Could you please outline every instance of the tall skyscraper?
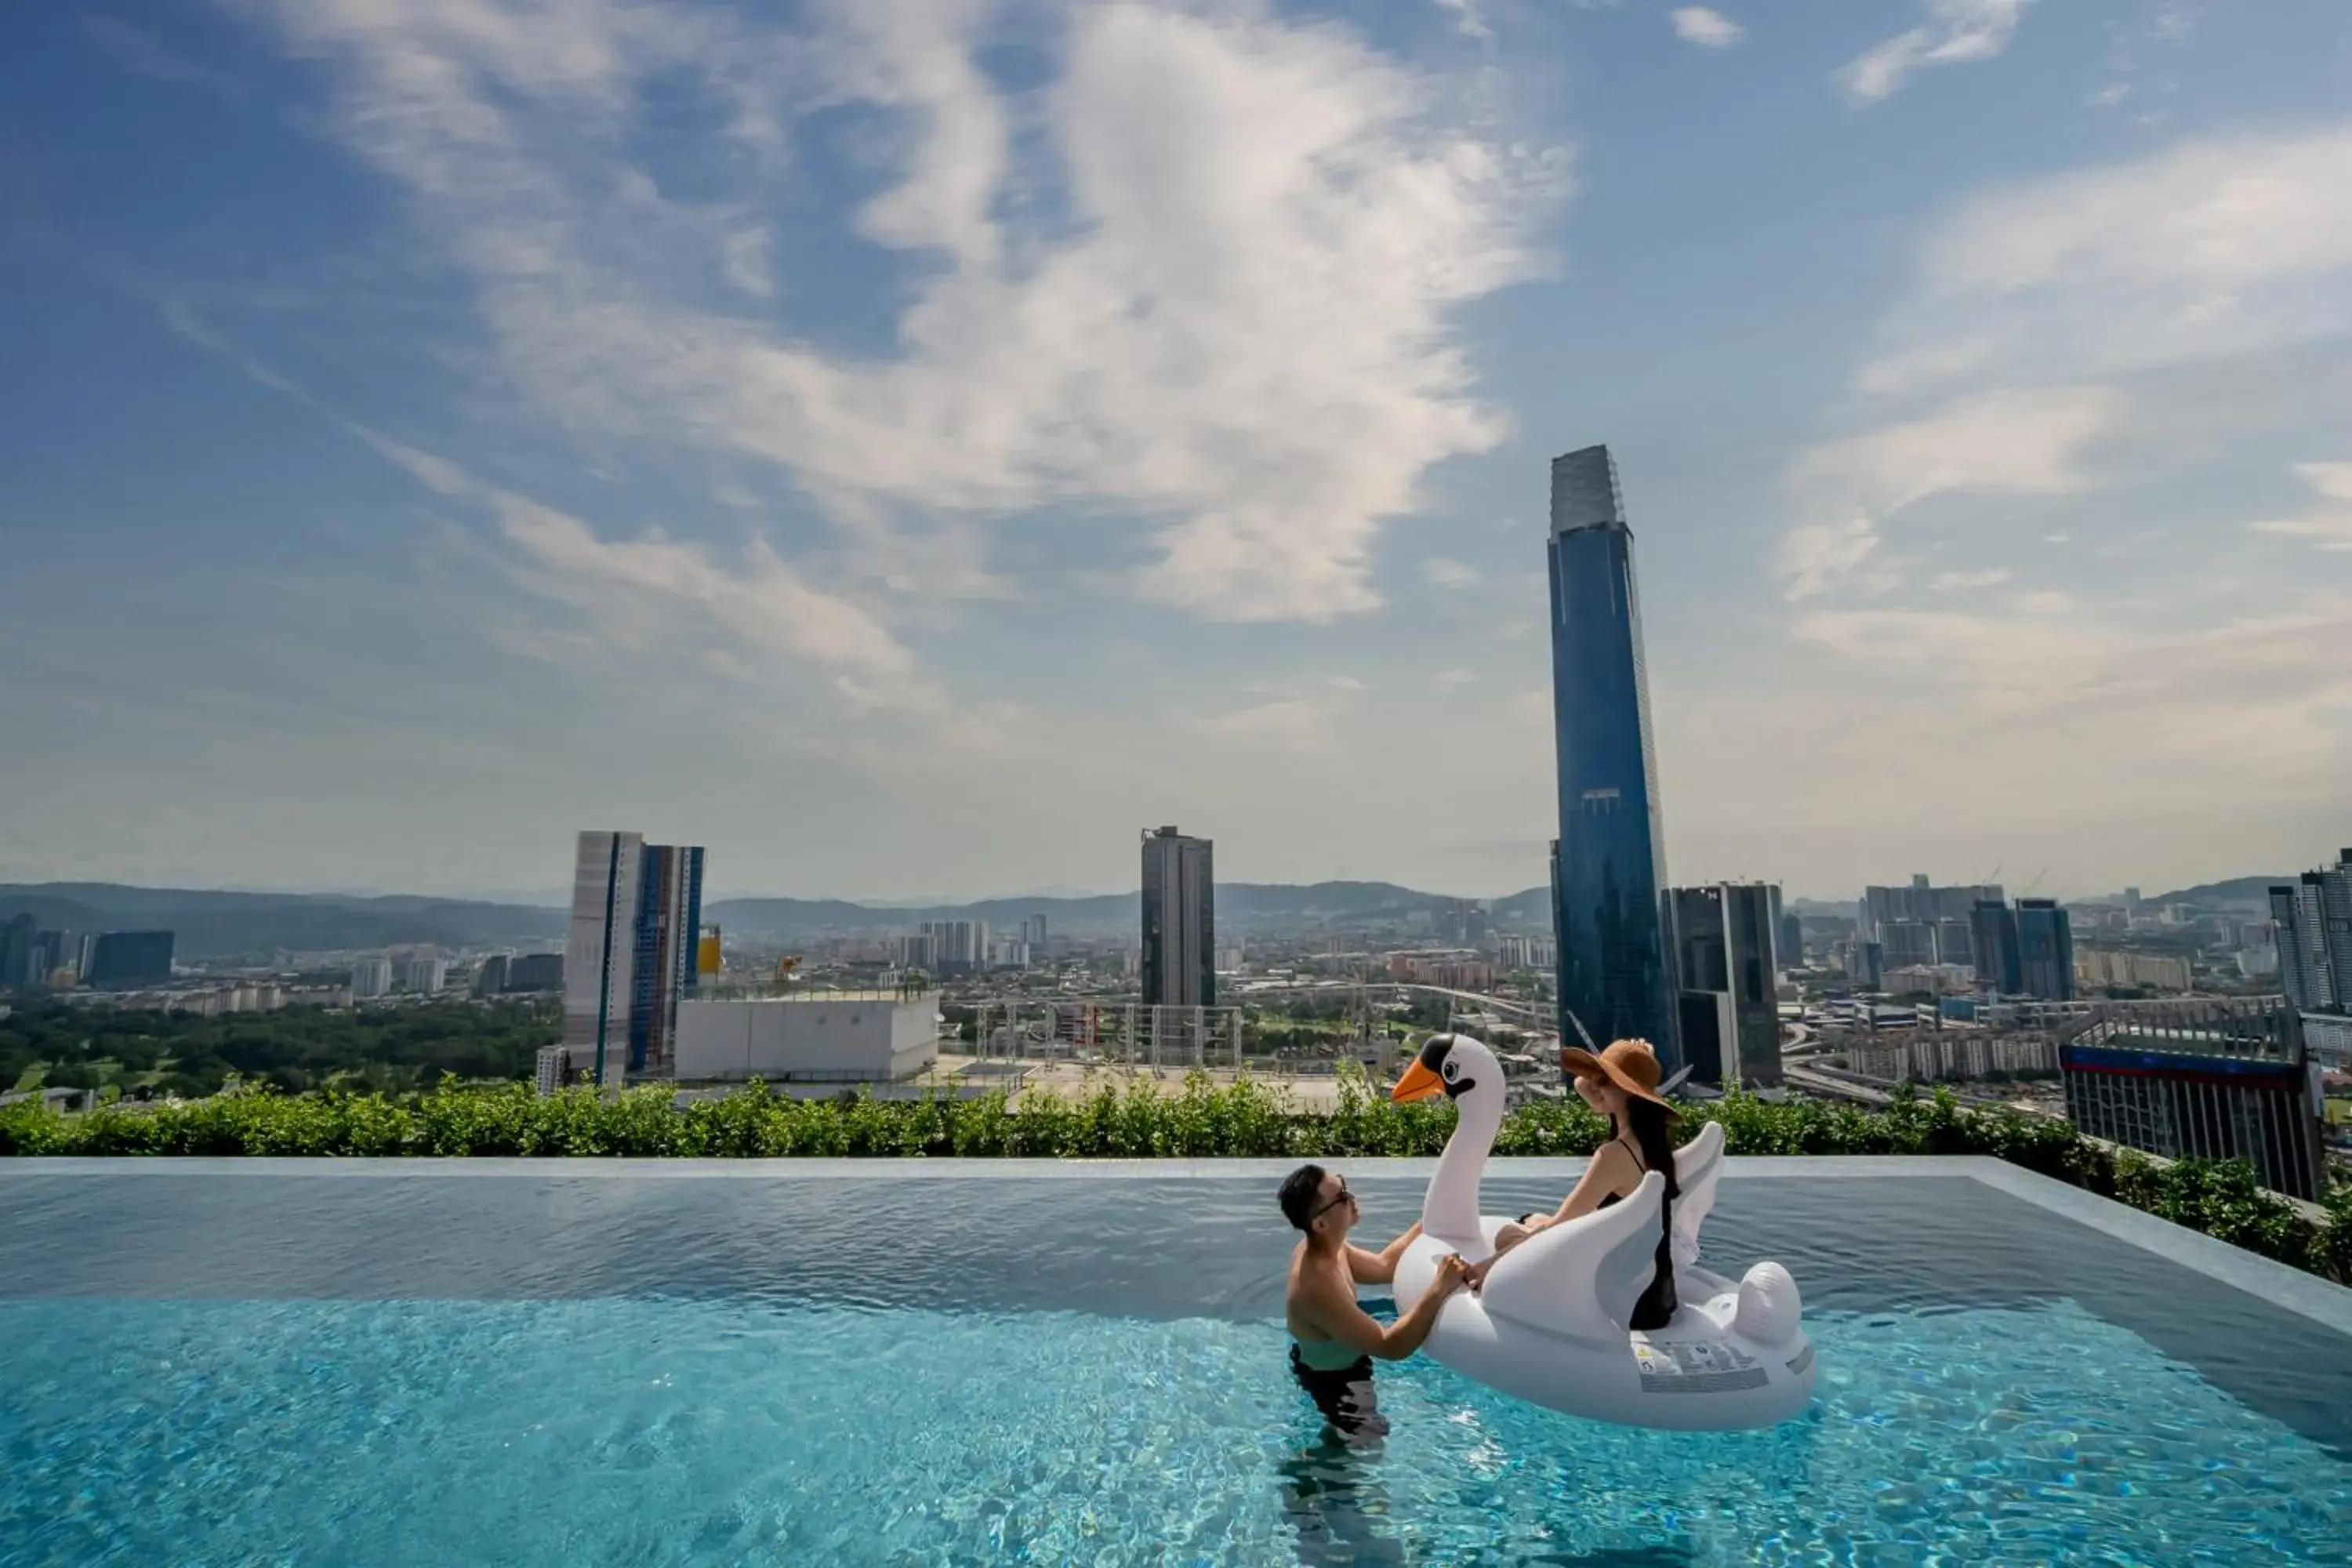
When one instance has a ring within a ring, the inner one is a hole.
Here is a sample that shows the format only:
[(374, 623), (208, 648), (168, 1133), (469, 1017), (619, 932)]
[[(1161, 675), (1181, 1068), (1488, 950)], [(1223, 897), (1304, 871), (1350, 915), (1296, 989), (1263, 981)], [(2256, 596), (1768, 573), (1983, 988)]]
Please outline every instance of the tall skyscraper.
[(126, 988), (166, 983), (172, 978), (175, 933), (168, 931), (101, 932), (95, 946), (89, 983), (95, 987)]
[(1681, 1047), (1694, 1081), (1719, 1086), (1775, 1087), (1782, 1082), (1769, 888), (1755, 884), (1728, 884), (1670, 889), (1664, 898), (1671, 939)]
[(1974, 947), (1974, 969), (1978, 982), (2000, 995), (2018, 995), (2025, 992), (2017, 914), (2004, 902), (1985, 900), (1975, 904), (1971, 915)]
[(1664, 952), (1660, 897), (1664, 877), (1662, 817), (1644, 668), (1632, 534), (1625, 519), (1616, 468), (1606, 447), (1596, 445), (1552, 461), (1549, 554), (1559, 835), (1552, 854), (1560, 1038), (1602, 1046), (1618, 1037), (1646, 1037), (1669, 1074), (1681, 1065)]
[(677, 1003), (695, 985), (703, 848), (648, 844), (643, 847), (636, 891), (628, 1029), (628, 1065), (630, 1073), (660, 1078), (673, 1073)]
[(1148, 1005), (1171, 1006), (1210, 1006), (1215, 1004), (1213, 847), (1210, 839), (1186, 837), (1172, 825), (1142, 834), (1141, 946), (1141, 1000)]
[(929, 940), (928, 968), (941, 977), (968, 974), (989, 967), (991, 935), (989, 922), (961, 920), (924, 922), (919, 931)]
[(351, 968), (351, 989), (354, 1001), (382, 997), (389, 993), (393, 984), (394, 966), (389, 957), (369, 957), (355, 960)]
[(32, 970), (36, 958), (37, 921), (31, 913), (22, 913), (0, 924), (0, 989), (14, 989), (33, 984)]
[(644, 847), (641, 834), (588, 831), (578, 836), (573, 897), (564, 964), (564, 1045), (574, 1063), (583, 1064), (593, 1083), (618, 1088), (625, 1081), (637, 946), (635, 933)]
[(2294, 883), (2273, 886), (2269, 890), (2282, 986), (2297, 1006), (2308, 1010), (2341, 1009), (2352, 1013), (2352, 848), (2344, 848), (2336, 865), (2304, 873)]
[(2074, 968), (2068, 913), (2053, 899), (2019, 899), (2015, 910), (2022, 994), (2041, 999), (2058, 1001), (2073, 1000), (2074, 993)]

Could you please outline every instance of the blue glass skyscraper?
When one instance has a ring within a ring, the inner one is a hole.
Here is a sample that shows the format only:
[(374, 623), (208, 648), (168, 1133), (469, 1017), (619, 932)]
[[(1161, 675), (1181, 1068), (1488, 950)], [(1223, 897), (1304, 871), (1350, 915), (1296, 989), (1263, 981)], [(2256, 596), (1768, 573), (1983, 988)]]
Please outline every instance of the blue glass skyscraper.
[(1552, 856), (1561, 1040), (1601, 1047), (1620, 1037), (1648, 1039), (1669, 1074), (1681, 1065), (1661, 923), (1661, 892), (1664, 878), (1662, 820), (1650, 721), (1633, 549), (1613, 459), (1600, 445), (1555, 458), (1551, 468), (1549, 566), (1559, 836)]

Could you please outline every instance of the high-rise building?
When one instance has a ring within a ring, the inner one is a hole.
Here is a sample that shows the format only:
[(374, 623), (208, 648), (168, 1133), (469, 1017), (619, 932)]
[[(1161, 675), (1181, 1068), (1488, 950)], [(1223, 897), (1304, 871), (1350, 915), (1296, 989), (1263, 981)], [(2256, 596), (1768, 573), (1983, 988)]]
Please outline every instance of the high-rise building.
[(1618, 1037), (1647, 1038), (1669, 1074), (1681, 1065), (1662, 931), (1663, 828), (1643, 649), (1633, 548), (1613, 459), (1598, 445), (1557, 458), (1551, 467), (1549, 553), (1559, 829), (1552, 854), (1560, 1038), (1601, 1046)]
[(2352, 1012), (2352, 848), (2344, 848), (2336, 865), (2304, 873), (2294, 884), (2273, 885), (2269, 893), (2282, 986), (2300, 1008)]
[(2091, 1026), (2059, 1048), (2069, 1119), (2084, 1133), (2166, 1157), (2250, 1161), (2263, 1186), (2305, 1199), (2317, 1198), (2325, 1187), (2325, 1153), (2318, 1115), (2320, 1068), (2311, 1060), (2296, 1011), (2273, 1000), (2130, 1005), (2096, 1016)]
[(1776, 1087), (1782, 1081), (1769, 888), (1755, 884), (1727, 884), (1670, 889), (1665, 896), (1681, 1047), (1694, 1082), (1722, 1086)]
[(929, 940), (927, 968), (941, 977), (967, 974), (990, 967), (991, 935), (988, 921), (959, 920), (927, 921), (919, 930)]
[(174, 933), (168, 931), (101, 932), (96, 944), (89, 984), (100, 988), (130, 988), (165, 983), (172, 979)]
[(1212, 1006), (1216, 999), (1213, 854), (1212, 840), (1181, 835), (1174, 826), (1142, 833), (1140, 998), (1146, 1005), (1170, 1006)]
[(510, 955), (501, 953), (488, 956), (482, 960), (476, 973), (473, 988), (475, 996), (482, 998), (494, 997), (506, 993), (512, 961)]
[(393, 985), (394, 965), (389, 957), (371, 957), (355, 960), (352, 966), (351, 994), (355, 1001), (382, 997), (389, 993)]
[[(2005, 901), (2004, 890), (1998, 885), (1933, 887), (1925, 874), (1915, 874), (1909, 887), (1865, 887), (1857, 924), (1857, 937), (1882, 942), (1890, 963), (1972, 963), (1973, 948), (1969, 927), (1978, 903)], [(1888, 927), (1905, 928), (1891, 933)]]
[(635, 909), (628, 1036), (628, 1071), (656, 1078), (671, 1076), (675, 1058), (677, 1005), (696, 983), (696, 954), (704, 850), (698, 847), (646, 845), (642, 848)]
[(398, 966), (400, 988), (412, 994), (437, 994), (446, 984), (447, 962), (436, 955), (413, 955), (403, 960)]
[(1971, 913), (1974, 941), (1974, 968), (1977, 981), (2000, 996), (2021, 994), (2025, 992), (2017, 915), (2005, 902), (1986, 900), (1976, 903)]
[(1878, 942), (1863, 940), (1858, 937), (1846, 944), (1845, 971), (1853, 987), (1859, 990), (1876, 991), (1883, 987), (1886, 967), (1884, 949)]
[(0, 924), (0, 990), (19, 988), (33, 984), (33, 969), (36, 960), (37, 922), (31, 913), (21, 913)]
[(2067, 1001), (2074, 996), (2074, 961), (2067, 911), (2053, 899), (2019, 899), (2015, 910), (2022, 994), (2042, 1000)]
[(31, 978), (33, 984), (48, 985), (56, 972), (66, 964), (66, 933), (60, 930), (37, 931), (33, 940), (33, 973)]
[(641, 834), (587, 830), (578, 836), (573, 894), (564, 965), (564, 1046), (593, 1083), (618, 1089), (626, 1079), (636, 946), (635, 931), (644, 847)]
[(78, 937), (72, 964), (78, 979), (88, 984), (94, 969), (99, 932), (84, 931)]

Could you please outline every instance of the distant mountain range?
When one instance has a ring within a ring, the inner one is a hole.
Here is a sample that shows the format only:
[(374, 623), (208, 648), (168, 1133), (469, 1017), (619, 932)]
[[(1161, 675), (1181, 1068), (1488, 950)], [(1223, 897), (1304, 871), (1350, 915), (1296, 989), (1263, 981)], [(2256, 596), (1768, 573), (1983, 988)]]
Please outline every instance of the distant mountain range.
[(175, 931), (178, 957), (267, 962), (279, 952), (376, 948), (400, 944), (551, 946), (562, 943), (567, 917), (562, 910), (430, 897), (318, 895), (147, 889), (100, 883), (0, 885), (0, 921), (30, 911), (42, 928), (77, 931), (159, 929)]
[[(176, 932), (178, 955), (184, 959), (268, 962), (280, 952), (377, 948), (402, 945), (552, 947), (564, 938), (568, 913), (561, 908), (436, 898), (149, 889), (102, 883), (0, 884), (0, 921), (28, 911), (41, 928), (77, 931), (164, 928)], [(961, 904), (881, 907), (839, 900), (728, 899), (706, 904), (703, 916), (734, 933), (789, 941), (909, 926), (927, 920), (981, 920), (1003, 927), (1042, 914), (1054, 932), (1097, 935), (1134, 930), (1139, 921), (1139, 894), (993, 899)], [(1304, 886), (1220, 883), (1215, 890), (1219, 930), (1238, 934), (1276, 926), (1395, 919), (1442, 905), (1444, 897), (1381, 882), (1330, 882)], [(1547, 925), (1548, 892), (1538, 888), (1491, 904), (1495, 922), (1505, 927)]]
[[(2208, 906), (2242, 906), (2267, 912), (2268, 906), (2267, 889), (2273, 885), (2294, 882), (2294, 875), (2242, 877), (2200, 885), (2144, 899), (2142, 902), (2158, 904), (2180, 903)], [(2122, 896), (2115, 894), (2106, 901), (2120, 904)]]
[[(442, 898), (167, 889), (99, 883), (0, 884), (0, 921), (30, 911), (41, 928), (78, 931), (167, 928), (176, 932), (179, 956), (201, 960), (268, 962), (282, 952), (383, 948), (400, 945), (553, 947), (564, 940), (568, 912), (557, 907)], [(929, 920), (981, 920), (1003, 927), (1042, 914), (1055, 933), (1100, 936), (1135, 930), (1139, 895), (1130, 894), (1001, 898), (961, 903), (881, 906), (840, 900), (739, 897), (709, 902), (703, 913), (731, 933), (789, 942), (907, 927)], [(1345, 881), (1307, 885), (1220, 883), (1215, 889), (1219, 931), (1233, 934), (1321, 923), (1351, 924), (1402, 918), (1444, 904), (1446, 898), (1390, 883)], [(2288, 877), (2246, 877), (2159, 894), (2147, 902), (2264, 909), (2268, 887)], [(1487, 903), (1492, 922), (1502, 930), (1546, 931), (1550, 923), (1549, 888), (1536, 887)], [(1792, 907), (1813, 912), (1853, 908), (1797, 899)]]

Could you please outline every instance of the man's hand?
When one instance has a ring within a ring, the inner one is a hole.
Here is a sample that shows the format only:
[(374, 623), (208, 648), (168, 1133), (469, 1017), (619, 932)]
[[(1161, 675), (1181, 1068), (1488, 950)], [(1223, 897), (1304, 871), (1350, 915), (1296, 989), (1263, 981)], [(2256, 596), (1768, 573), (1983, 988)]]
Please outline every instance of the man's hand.
[(1430, 1288), (1431, 1294), (1441, 1300), (1459, 1289), (1471, 1279), (1471, 1267), (1459, 1253), (1448, 1254), (1441, 1262)]

